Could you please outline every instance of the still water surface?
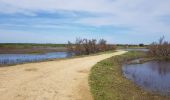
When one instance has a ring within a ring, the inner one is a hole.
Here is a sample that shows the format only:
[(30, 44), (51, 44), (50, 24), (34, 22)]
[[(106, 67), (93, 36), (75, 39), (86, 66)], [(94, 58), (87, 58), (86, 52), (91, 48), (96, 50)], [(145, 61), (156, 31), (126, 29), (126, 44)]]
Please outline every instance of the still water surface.
[(72, 54), (65, 52), (51, 52), (53, 53), (38, 54), (0, 54), (0, 65), (12, 64), (16, 64), (28, 62), (42, 61), (45, 60), (59, 58), (67, 58), (72, 56)]
[(152, 92), (157, 92), (163, 95), (170, 95), (170, 62), (162, 61), (152, 61), (141, 64), (137, 64), (123, 65), (122, 70), (123, 68), (123, 73), (126, 78), (131, 80), (136, 84), (145, 90)]
[(119, 50), (131, 51), (141, 51), (146, 52), (150, 50), (146, 48), (128, 48), (126, 49), (121, 49)]

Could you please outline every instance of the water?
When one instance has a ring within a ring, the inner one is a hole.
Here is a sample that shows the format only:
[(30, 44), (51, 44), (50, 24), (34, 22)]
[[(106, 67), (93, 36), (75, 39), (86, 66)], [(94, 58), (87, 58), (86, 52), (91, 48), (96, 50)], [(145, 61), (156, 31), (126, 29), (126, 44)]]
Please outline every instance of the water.
[(146, 52), (150, 50), (149, 49), (143, 48), (128, 48), (126, 49), (122, 49), (120, 50), (131, 51), (142, 51)]
[(136, 84), (142, 88), (147, 91), (154, 92), (156, 92), (162, 95), (170, 95), (170, 62), (162, 61), (151, 61), (141, 64), (137, 64), (123, 65), (122, 70), (123, 68), (123, 73), (125, 77), (131, 80)]
[(0, 54), (0, 65), (13, 64), (18, 64), (28, 62), (42, 61), (45, 60), (59, 58), (67, 58), (72, 56), (72, 54), (65, 52), (53, 52), (53, 53), (37, 54)]

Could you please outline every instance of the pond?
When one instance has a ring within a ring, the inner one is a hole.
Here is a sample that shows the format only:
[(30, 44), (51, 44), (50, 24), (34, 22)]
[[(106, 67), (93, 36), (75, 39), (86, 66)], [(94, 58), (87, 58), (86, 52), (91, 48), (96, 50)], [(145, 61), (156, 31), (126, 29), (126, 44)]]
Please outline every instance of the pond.
[(38, 54), (0, 54), (0, 65), (14, 64), (18, 64), (27, 62), (31, 62), (40, 61), (52, 59), (61, 58), (68, 58), (74, 55), (66, 52), (51, 52), (53, 53)]
[[(158, 93), (162, 95), (170, 95), (170, 62), (162, 61), (151, 61), (141, 64), (127, 64), (123, 65), (122, 69), (123, 71), (124, 76), (128, 79), (131, 80), (140, 87), (145, 90), (151, 92)], [(136, 61), (138, 61), (137, 59)], [(133, 62), (135, 62), (134, 60)]]
[(126, 49), (122, 49), (120, 50), (131, 51), (141, 51), (146, 52), (150, 50), (146, 48), (128, 48)]

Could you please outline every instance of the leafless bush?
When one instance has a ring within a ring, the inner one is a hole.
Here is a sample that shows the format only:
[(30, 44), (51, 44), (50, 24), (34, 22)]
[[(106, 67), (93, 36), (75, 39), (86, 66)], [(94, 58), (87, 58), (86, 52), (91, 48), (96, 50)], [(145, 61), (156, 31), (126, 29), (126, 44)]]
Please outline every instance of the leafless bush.
[(99, 42), (99, 46), (98, 44), (99, 51), (104, 52), (102, 51), (106, 51), (107, 47), (106, 41), (107, 43), (107, 41), (103, 39), (100, 39)]
[(69, 52), (73, 52), (77, 55), (88, 55), (93, 53), (102, 52), (110, 50), (115, 50), (115, 46), (113, 45), (108, 45), (106, 40), (102, 39), (101, 40), (100, 39), (98, 43), (96, 39), (87, 40), (89, 39), (76, 39), (76, 42), (74, 43), (68, 42), (68, 50)]
[(153, 42), (149, 47), (149, 54), (152, 56), (159, 56), (166, 57), (170, 56), (170, 43), (169, 42), (164, 40), (164, 37), (161, 37), (159, 40), (159, 42)]
[(68, 52), (72, 53), (70, 52), (73, 51), (74, 47), (74, 46), (69, 40), (68, 42), (67, 48)]

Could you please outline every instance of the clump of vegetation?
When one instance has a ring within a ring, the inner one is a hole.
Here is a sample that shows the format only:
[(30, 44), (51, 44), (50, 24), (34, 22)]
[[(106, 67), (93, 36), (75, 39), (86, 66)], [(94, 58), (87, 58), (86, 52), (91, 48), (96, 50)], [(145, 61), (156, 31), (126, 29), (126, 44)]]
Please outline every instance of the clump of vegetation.
[(141, 44), (140, 42), (139, 47), (144, 47), (145, 46), (142, 42)]
[(67, 44), (68, 50), (69, 52), (73, 52), (77, 55), (87, 55), (95, 53), (107, 51), (111, 50), (115, 50), (115, 46), (113, 45), (111, 45), (107, 44), (107, 41), (103, 39), (101, 39), (98, 41), (95, 39), (87, 40), (89, 39), (76, 39), (75, 43), (68, 42), (68, 46)]
[(164, 41), (164, 37), (161, 37), (159, 40), (159, 42), (153, 42), (149, 47), (149, 53), (151, 56), (160, 57), (169, 57), (170, 55), (170, 42), (169, 42), (165, 40)]

